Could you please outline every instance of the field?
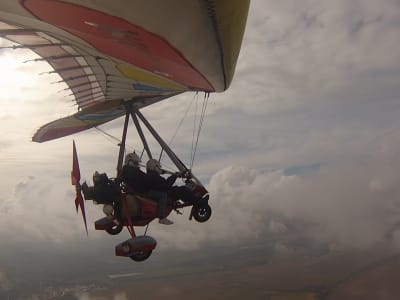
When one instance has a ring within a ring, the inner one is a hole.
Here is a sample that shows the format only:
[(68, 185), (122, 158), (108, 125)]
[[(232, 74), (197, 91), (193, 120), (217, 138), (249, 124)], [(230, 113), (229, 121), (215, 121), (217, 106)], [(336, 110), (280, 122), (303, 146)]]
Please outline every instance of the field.
[[(260, 256), (255, 256), (239, 259), (233, 261), (228, 252), (226, 259), (219, 259), (220, 263), (216, 263), (215, 259), (208, 261), (206, 257), (199, 256), (170, 268), (164, 269), (160, 264), (160, 269), (131, 277), (122, 277), (111, 282), (109, 287), (110, 295), (123, 294), (127, 295), (128, 299), (137, 299), (143, 297), (150, 300), (162, 298), (167, 299), (188, 299), (197, 300), (204, 299), (217, 300), (232, 299), (303, 300), (374, 299), (398, 299), (400, 289), (397, 284), (397, 279), (400, 275), (400, 255), (384, 253), (375, 249), (368, 252), (351, 252), (315, 257), (284, 257), (270, 261)], [(92, 293), (100, 299), (104, 294), (104, 290)], [(195, 263), (199, 268), (194, 268)]]

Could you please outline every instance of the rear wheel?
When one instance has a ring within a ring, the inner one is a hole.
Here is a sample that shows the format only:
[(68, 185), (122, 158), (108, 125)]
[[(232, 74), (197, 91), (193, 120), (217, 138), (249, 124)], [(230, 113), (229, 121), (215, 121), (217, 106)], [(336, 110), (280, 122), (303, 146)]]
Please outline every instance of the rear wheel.
[(145, 260), (149, 258), (152, 253), (152, 250), (144, 251), (145, 250), (141, 251), (137, 251), (133, 253), (130, 257), (133, 260), (137, 262), (140, 262)]
[(122, 230), (123, 229), (123, 225), (121, 224), (118, 225), (114, 223), (112, 227), (105, 229), (105, 231), (111, 235), (115, 235), (119, 234)]
[(207, 221), (211, 216), (212, 211), (210, 206), (207, 203), (206, 205), (196, 206), (194, 206), (192, 211), (192, 215), (196, 221), (202, 223)]

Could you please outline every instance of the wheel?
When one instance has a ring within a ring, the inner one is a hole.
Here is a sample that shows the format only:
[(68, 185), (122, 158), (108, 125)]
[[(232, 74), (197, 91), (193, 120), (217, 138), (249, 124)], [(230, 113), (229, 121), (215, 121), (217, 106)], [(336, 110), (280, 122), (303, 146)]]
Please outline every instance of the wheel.
[(212, 211), (210, 206), (207, 203), (206, 205), (198, 206), (194, 206), (193, 209), (192, 214), (193, 216), (196, 221), (202, 223), (207, 221), (211, 216)]
[(113, 224), (113, 226), (109, 228), (105, 229), (105, 231), (111, 235), (115, 235), (119, 234), (122, 230), (123, 229), (123, 225), (122, 224), (116, 225), (118, 224)]
[(145, 260), (149, 258), (152, 253), (152, 250), (148, 250), (150, 251), (139, 251), (133, 252), (135, 253), (130, 256), (131, 259), (137, 262), (140, 262)]

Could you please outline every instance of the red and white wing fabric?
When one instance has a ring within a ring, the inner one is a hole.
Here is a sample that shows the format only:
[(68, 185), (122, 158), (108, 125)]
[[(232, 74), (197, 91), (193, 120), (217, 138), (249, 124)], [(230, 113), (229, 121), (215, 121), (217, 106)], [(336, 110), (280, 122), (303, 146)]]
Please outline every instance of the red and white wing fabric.
[(231, 83), (240, 49), (249, 7), (249, 0), (170, 0), (166, 1), (152, 0), (97, 0), (71, 0), (67, 1), (51, 0), (0, 1), (0, 36), (16, 43), (37, 53), (43, 60), (48, 62), (68, 86), (75, 98), (79, 112), (69, 117), (54, 121), (41, 127), (32, 139), (37, 142), (41, 142), (61, 137), (102, 124), (118, 117), (124, 113), (124, 103), (129, 102), (139, 108), (187, 91), (221, 92), (227, 89)]

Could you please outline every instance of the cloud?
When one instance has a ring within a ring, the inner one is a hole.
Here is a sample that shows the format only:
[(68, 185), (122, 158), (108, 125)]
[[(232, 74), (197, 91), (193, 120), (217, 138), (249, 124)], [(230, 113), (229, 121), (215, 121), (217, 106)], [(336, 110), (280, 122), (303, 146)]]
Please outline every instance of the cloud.
[[(260, 58), (259, 62), (268, 67), (282, 72), (268, 72), (266, 80), (277, 75), (286, 74), (286, 79), (293, 79), (298, 80), (298, 84), (292, 81), (286, 82), (292, 87), (305, 87), (316, 88), (313, 84), (319, 82), (323, 84), (317, 86), (319, 91), (345, 83), (347, 76), (366, 69), (373, 69), (383, 67), (391, 67), (390, 63), (396, 61), (396, 55), (385, 56), (387, 46), (394, 45), (399, 38), (395, 35), (399, 13), (399, 7), (397, 1), (388, 1), (385, 6), (378, 6), (372, 2), (358, 1), (349, 2), (339, 1), (333, 5), (329, 3), (316, 3), (312, 1), (306, 3), (284, 2), (280, 3), (253, 1), (251, 8), (248, 29), (246, 33), (249, 43), (244, 44), (243, 51), (251, 50), (253, 54)], [(244, 56), (242, 63), (254, 64), (254, 56)], [(256, 25), (259, 30), (252, 30)], [(264, 48), (266, 52), (259, 51)], [(307, 81), (310, 85), (304, 85)]]
[[(397, 32), (397, 23), (399, 12), (398, 4), (394, 1), (387, 2), (385, 6), (378, 6), (370, 3), (355, 1), (351, 2), (339, 1), (334, 4), (309, 2), (302, 4), (288, 1), (276, 3), (261, 1), (252, 1), (247, 28), (234, 83), (229, 91), (218, 96), (218, 113), (222, 110), (232, 108), (256, 115), (263, 115), (266, 120), (273, 115), (292, 108), (296, 109), (302, 104), (312, 105), (319, 102), (342, 102), (375, 100), (398, 95), (399, 66), (397, 53), (392, 52), (387, 56), (387, 49), (392, 49), (400, 41)], [(358, 24), (358, 34), (354, 33), (354, 24)]]
[(211, 194), (210, 204), (213, 210), (212, 218), (206, 224), (190, 223), (178, 217), (173, 218), (177, 224), (173, 231), (163, 230), (156, 232), (160, 247), (176, 247), (182, 249), (191, 249), (214, 242), (239, 244), (251, 239), (255, 241), (279, 236), (281, 241), (277, 248), (282, 249), (286, 239), (306, 238), (316, 243), (337, 249), (349, 249), (354, 248), (367, 249), (379, 243), (390, 242), (392, 247), (398, 247), (398, 215), (400, 211), (400, 195), (398, 171), (399, 163), (399, 134), (387, 136), (370, 151), (370, 156), (356, 161), (323, 165), (313, 172), (287, 176), (283, 170), (270, 171), (266, 172), (237, 165), (220, 170), (211, 179), (208, 187)]
[(286, 232), (287, 230), (287, 226), (285, 224), (278, 221), (272, 219), (269, 223), (269, 232), (273, 234), (277, 234)]
[[(56, 173), (49, 172), (46, 176), (30, 176), (24, 180), (16, 184), (14, 190), (14, 194), (8, 199), (3, 202), (1, 206), (2, 224), (0, 231), (3, 236), (9, 236), (11, 240), (21, 240), (34, 238), (37, 242), (42, 241), (63, 242), (77, 235), (77, 232), (83, 232), (80, 216), (76, 216), (74, 204), (74, 194), (64, 182), (64, 178)], [(9, 228), (14, 228), (10, 232)]]

